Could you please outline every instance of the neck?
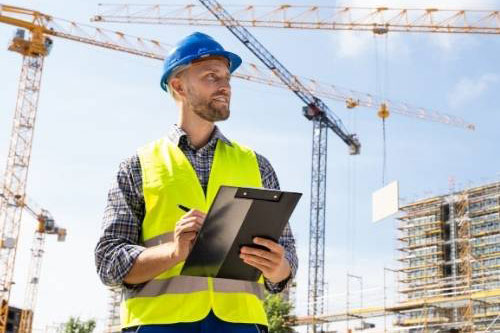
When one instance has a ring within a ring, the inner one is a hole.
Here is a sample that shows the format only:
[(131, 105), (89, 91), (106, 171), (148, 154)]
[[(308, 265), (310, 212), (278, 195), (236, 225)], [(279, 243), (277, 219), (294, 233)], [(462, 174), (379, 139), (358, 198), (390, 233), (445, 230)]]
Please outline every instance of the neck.
[(187, 109), (184, 105), (180, 105), (180, 109), (178, 125), (188, 136), (192, 145), (197, 149), (198, 149), (206, 145), (215, 127), (214, 123), (201, 118), (192, 111)]

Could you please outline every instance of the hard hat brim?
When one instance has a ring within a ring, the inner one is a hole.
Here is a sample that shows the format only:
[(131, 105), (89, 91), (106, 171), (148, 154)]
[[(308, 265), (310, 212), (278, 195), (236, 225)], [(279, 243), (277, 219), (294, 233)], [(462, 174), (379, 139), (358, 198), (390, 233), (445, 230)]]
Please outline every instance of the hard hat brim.
[(222, 56), (226, 58), (229, 62), (229, 72), (232, 73), (241, 65), (242, 59), (237, 55), (231, 52), (225, 51), (213, 51), (202, 54), (189, 56), (179, 60), (177, 63), (172, 66), (170, 70), (162, 75), (160, 84), (162, 89), (165, 91), (168, 89), (167, 82), (170, 76), (176, 67), (190, 64), (193, 60), (197, 60), (202, 59), (206, 57), (218, 56)]

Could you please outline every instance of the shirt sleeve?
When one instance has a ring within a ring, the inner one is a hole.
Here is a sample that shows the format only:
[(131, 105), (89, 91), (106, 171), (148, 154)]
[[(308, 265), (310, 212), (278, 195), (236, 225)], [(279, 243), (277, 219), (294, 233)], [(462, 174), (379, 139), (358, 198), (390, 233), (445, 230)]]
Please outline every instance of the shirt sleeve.
[[(291, 274), (284, 280), (277, 283), (273, 283), (265, 279), (265, 285), (267, 290), (271, 293), (279, 293), (289, 286), (296, 275), (298, 264), (298, 260), (295, 245), (295, 241), (289, 223), (287, 223), (279, 240), (279, 244), (283, 246), (285, 250), (285, 257), (289, 263), (291, 268)], [(269, 161), (264, 157), (256, 153), (256, 155), (261, 175), (263, 187), (269, 189), (274, 189), (279, 190), (280, 188), (277, 176)]]
[(118, 286), (133, 287), (122, 282), (130, 270), (136, 258), (145, 248), (140, 244), (141, 227), (145, 214), (145, 205), (142, 190), (142, 179), (139, 157), (135, 155), (121, 163), (116, 177), (113, 182), (107, 198), (107, 203), (104, 214), (100, 236), (94, 251), (97, 272), (102, 282), (108, 286)]

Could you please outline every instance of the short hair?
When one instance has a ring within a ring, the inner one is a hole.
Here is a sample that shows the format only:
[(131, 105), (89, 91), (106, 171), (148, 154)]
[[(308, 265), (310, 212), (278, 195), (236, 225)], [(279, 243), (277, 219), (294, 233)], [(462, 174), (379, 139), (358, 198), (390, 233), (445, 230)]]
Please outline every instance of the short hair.
[(171, 84), (171, 79), (180, 77), (181, 72), (182, 72), (190, 66), (190, 64), (186, 64), (188, 65), (181, 65), (175, 68), (173, 72), (171, 74), (167, 79), (167, 90), (173, 99), (177, 101), (178, 99), (177, 93), (174, 90)]

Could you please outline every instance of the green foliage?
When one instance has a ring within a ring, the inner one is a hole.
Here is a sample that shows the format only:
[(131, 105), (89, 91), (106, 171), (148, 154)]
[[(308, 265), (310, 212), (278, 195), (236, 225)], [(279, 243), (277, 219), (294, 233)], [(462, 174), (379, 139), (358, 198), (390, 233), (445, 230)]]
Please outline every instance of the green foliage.
[(81, 321), (79, 317), (73, 318), (75, 317), (70, 317), (70, 319), (64, 324), (64, 328), (63, 332), (66, 333), (91, 333), (95, 329), (96, 323), (94, 319), (92, 319), (85, 321)]
[(292, 304), (283, 299), (280, 294), (267, 294), (267, 295), (264, 301), (264, 305), (267, 315), (269, 323), (269, 333), (289, 333), (294, 332), (290, 322), (294, 320), (293, 319), (289, 312), (292, 310)]

